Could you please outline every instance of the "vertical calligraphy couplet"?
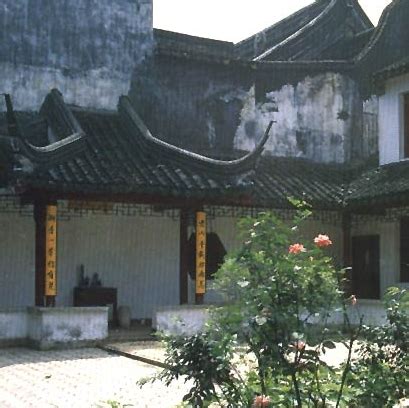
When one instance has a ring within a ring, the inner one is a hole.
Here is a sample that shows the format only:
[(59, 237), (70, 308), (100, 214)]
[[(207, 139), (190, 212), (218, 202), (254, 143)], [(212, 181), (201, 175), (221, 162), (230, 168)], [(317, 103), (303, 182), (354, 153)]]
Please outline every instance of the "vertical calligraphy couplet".
[(197, 212), (196, 215), (196, 295), (204, 294), (206, 289), (206, 216), (205, 212)]
[(57, 250), (57, 205), (47, 205), (46, 210), (46, 236), (45, 277), (45, 296), (57, 296), (57, 283), (56, 268), (57, 258), (56, 254)]

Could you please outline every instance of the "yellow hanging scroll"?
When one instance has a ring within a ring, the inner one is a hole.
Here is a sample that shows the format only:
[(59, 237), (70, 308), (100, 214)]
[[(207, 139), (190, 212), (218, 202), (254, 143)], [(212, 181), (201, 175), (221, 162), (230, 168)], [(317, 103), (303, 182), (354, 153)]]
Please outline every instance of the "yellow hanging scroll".
[(57, 246), (57, 205), (48, 205), (46, 208), (46, 250), (45, 263), (46, 261), (45, 270), (45, 296), (56, 296), (57, 292), (56, 268), (57, 256), (56, 258)]
[(204, 294), (206, 285), (206, 214), (203, 212), (197, 212), (196, 215), (196, 294)]

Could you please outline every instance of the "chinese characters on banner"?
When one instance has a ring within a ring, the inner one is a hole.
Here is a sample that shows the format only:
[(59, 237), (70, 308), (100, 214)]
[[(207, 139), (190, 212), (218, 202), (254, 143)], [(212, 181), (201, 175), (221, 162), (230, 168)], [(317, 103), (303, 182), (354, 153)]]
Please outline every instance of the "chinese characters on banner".
[(46, 209), (46, 250), (45, 263), (46, 261), (45, 270), (45, 296), (56, 296), (57, 292), (56, 271), (56, 262), (57, 240), (57, 206), (53, 205), (48, 205)]
[(196, 215), (196, 294), (205, 294), (206, 276), (206, 214), (203, 212), (197, 212)]

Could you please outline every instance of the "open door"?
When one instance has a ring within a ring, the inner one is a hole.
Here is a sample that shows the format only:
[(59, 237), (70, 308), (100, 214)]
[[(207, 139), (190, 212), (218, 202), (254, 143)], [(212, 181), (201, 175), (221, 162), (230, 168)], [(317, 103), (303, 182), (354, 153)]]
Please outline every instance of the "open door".
[(380, 299), (380, 240), (379, 235), (369, 235), (367, 236), (358, 236), (352, 238), (352, 274), (351, 285), (353, 294), (362, 299)]

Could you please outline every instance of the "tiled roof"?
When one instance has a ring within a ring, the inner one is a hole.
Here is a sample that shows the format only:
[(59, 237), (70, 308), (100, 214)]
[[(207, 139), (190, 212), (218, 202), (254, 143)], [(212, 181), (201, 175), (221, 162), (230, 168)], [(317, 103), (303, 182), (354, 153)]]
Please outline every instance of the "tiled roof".
[(160, 29), (154, 29), (154, 36), (156, 52), (160, 54), (160, 53), (173, 55), (171, 53), (190, 55), (196, 55), (220, 57), (233, 57), (234, 44), (230, 42), (215, 40), (164, 30)]
[(183, 150), (154, 138), (133, 109), (129, 99), (123, 97), (120, 101), (118, 111), (99, 111), (67, 106), (58, 91), (52, 91), (40, 110), (43, 120), (49, 123), (57, 140), (43, 147), (37, 147), (18, 137), (0, 137), (0, 144), (0, 183), (7, 176), (9, 182), (19, 186), (19, 191), (34, 189), (46, 190), (56, 195), (68, 193), (85, 195), (90, 194), (153, 194), (168, 197), (223, 201), (238, 205), (244, 202), (249, 205), (276, 208), (289, 208), (288, 197), (302, 198), (318, 209), (353, 209), (377, 205), (387, 206), (396, 205), (409, 197), (409, 161), (378, 167), (376, 164), (369, 168), (351, 167), (347, 165), (317, 163), (299, 158), (259, 156), (268, 137), (268, 131), (255, 150), (239, 159), (224, 161), (209, 158)]
[(306, 159), (281, 157), (263, 156), (257, 168), (254, 178), (254, 200), (262, 206), (284, 208), (289, 206), (288, 197), (303, 198), (315, 208), (326, 209), (331, 209), (342, 208), (345, 188), (348, 181), (348, 173), (342, 165), (335, 164), (315, 163)]
[(206, 195), (240, 192), (250, 184), (248, 176), (252, 171), (267, 139), (269, 128), (255, 150), (239, 159), (222, 161), (198, 155), (173, 146), (154, 138), (133, 109), (129, 99), (124, 97), (120, 100), (118, 112), (96, 111), (66, 106), (59, 92), (55, 90), (47, 97), (41, 111), (58, 140), (44, 147), (34, 147), (29, 140), (15, 138), (14, 143), (18, 148), (18, 155), (23, 156), (32, 163), (33, 171), (28, 171), (20, 176), (19, 183), (31, 188), (43, 188), (54, 191), (65, 192), (157, 193), (177, 196)]
[(324, 10), (326, 6), (325, 2), (315, 2), (310, 5), (300, 10), (288, 17), (258, 33), (236, 44), (235, 47), (236, 54), (242, 58), (247, 59), (252, 59), (260, 55), (266, 51), (272, 46), (278, 44), (299, 30), (320, 14)]
[(378, 205), (379, 206), (399, 206), (405, 200), (409, 200), (409, 160), (399, 162), (369, 169), (363, 172), (351, 182), (346, 193), (346, 201), (351, 207), (370, 206)]
[(315, 2), (269, 28), (235, 45), (237, 55), (243, 58), (258, 60), (278, 61), (313, 60), (334, 59), (337, 54), (337, 49), (343, 41), (358, 33), (374, 27), (356, 0), (347, 1), (343, 0), (322, 0)]

